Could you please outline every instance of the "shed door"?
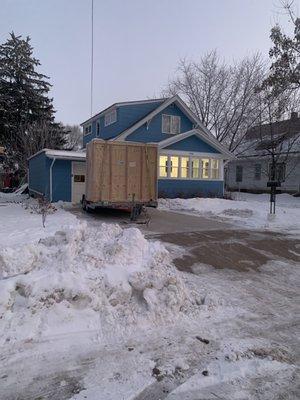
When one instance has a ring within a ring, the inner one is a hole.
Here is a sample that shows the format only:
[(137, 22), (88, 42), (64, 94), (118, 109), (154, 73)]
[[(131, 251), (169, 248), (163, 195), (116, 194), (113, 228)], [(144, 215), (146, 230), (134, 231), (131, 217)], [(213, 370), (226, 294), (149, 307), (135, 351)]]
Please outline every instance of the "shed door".
[(86, 170), (86, 162), (72, 162), (72, 203), (80, 203), (83, 194), (85, 194), (85, 190)]

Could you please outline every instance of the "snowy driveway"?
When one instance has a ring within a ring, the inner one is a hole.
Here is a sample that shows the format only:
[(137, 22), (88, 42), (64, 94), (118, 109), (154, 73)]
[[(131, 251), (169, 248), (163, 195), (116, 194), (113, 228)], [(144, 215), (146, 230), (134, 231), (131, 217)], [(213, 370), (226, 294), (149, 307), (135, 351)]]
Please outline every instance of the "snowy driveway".
[(154, 210), (149, 226), (137, 225), (146, 236), (128, 222), (128, 215), (87, 215), (76, 209), (71, 213), (60, 210), (47, 218), (46, 229), (41, 228), (40, 217), (16, 204), (0, 208), (2, 234), (0, 244), (0, 340), (0, 400), (207, 400), (242, 400), (299, 399), (299, 367), (300, 358), (299, 327), (300, 245), (298, 236), (268, 230), (242, 229), (240, 225), (198, 215), (164, 210)]

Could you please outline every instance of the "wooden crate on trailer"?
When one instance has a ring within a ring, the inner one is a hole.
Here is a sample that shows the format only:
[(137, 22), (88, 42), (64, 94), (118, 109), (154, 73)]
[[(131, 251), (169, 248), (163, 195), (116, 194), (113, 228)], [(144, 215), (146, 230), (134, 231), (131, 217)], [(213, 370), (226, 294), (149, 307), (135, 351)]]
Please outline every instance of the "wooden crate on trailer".
[(87, 146), (87, 166), (86, 189), (86, 201), (93, 203), (128, 203), (133, 201), (145, 204), (157, 201), (157, 146), (153, 144), (138, 143), (132, 142), (105, 141), (100, 139), (93, 139)]

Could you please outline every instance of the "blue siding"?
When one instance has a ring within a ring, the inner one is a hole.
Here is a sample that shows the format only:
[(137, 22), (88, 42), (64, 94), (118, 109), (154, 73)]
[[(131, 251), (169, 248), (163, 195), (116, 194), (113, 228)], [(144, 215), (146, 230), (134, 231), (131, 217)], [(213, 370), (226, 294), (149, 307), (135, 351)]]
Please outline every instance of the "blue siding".
[(219, 151), (215, 149), (210, 145), (205, 142), (198, 137), (194, 135), (175, 143), (167, 147), (164, 148), (166, 149), (175, 150), (200, 152), (209, 153), (220, 153)]
[(47, 172), (47, 163), (48, 159), (46, 157), (44, 152), (38, 154), (29, 160), (29, 190), (36, 191), (44, 195), (48, 196), (49, 192), (49, 175)]
[(104, 127), (104, 115), (99, 118), (95, 117), (92, 123), (92, 133), (83, 137), (83, 141), (84, 147), (90, 141), (94, 138), (97, 137), (96, 132), (96, 123), (99, 122), (100, 124), (100, 134), (97, 136), (102, 139), (110, 139), (118, 135), (125, 130), (137, 122), (158, 107), (164, 101), (157, 101), (157, 102), (141, 104), (137, 104), (122, 106), (117, 108), (117, 121), (109, 126)]
[[(47, 158), (44, 152), (43, 152), (29, 160), (29, 191), (36, 191), (44, 195), (50, 201), (50, 167), (53, 159)], [(55, 160), (52, 170), (52, 201), (55, 202), (60, 200), (69, 202), (71, 201), (72, 191), (72, 161), (68, 160)]]
[(166, 134), (162, 133), (162, 114), (175, 115), (181, 117), (181, 124), (180, 129), (182, 133), (189, 131), (193, 129), (193, 122), (173, 103), (153, 118), (147, 128), (146, 124), (139, 128), (125, 139), (129, 141), (144, 142), (159, 142), (166, 139), (175, 136), (172, 134)]
[(158, 179), (158, 196), (168, 198), (175, 198), (179, 197), (181, 198), (204, 197), (223, 197), (223, 181), (184, 180), (168, 179)]
[(55, 202), (60, 200), (70, 202), (72, 194), (71, 195), (72, 165), (72, 161), (68, 160), (56, 160), (54, 163), (52, 173), (52, 183), (53, 181), (52, 190), (52, 201)]

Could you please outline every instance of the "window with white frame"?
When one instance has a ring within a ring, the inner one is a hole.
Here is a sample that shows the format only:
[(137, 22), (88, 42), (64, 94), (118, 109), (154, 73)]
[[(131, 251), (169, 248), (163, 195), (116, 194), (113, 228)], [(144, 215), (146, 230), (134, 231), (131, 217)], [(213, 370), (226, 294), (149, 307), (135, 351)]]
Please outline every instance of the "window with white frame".
[(84, 134), (87, 135), (91, 133), (92, 131), (92, 125), (90, 124), (91, 125), (87, 125), (84, 129)]
[(189, 157), (181, 157), (181, 178), (189, 178)]
[(159, 160), (159, 176), (162, 177), (167, 177), (168, 175), (168, 156), (164, 155), (160, 155)]
[(107, 126), (112, 124), (117, 121), (117, 111), (116, 109), (114, 110), (109, 112), (105, 114), (104, 121), (104, 125)]
[(180, 117), (178, 116), (162, 114), (162, 131), (163, 133), (172, 134), (176, 134), (180, 133)]
[(210, 170), (209, 166), (210, 164), (210, 160), (207, 158), (203, 159), (201, 159), (201, 178), (204, 179), (209, 179), (210, 177), (209, 170)]
[(177, 156), (170, 156), (170, 177), (173, 178), (178, 178), (179, 176), (179, 157)]
[(218, 179), (219, 177), (219, 160), (215, 159), (211, 159), (210, 161), (211, 167), (211, 179)]
[(199, 180), (210, 179), (214, 180), (220, 179), (220, 162), (218, 159), (210, 158), (205, 158), (190, 156), (181, 156), (173, 154), (171, 155), (159, 155), (159, 178), (184, 179), (194, 179)]

